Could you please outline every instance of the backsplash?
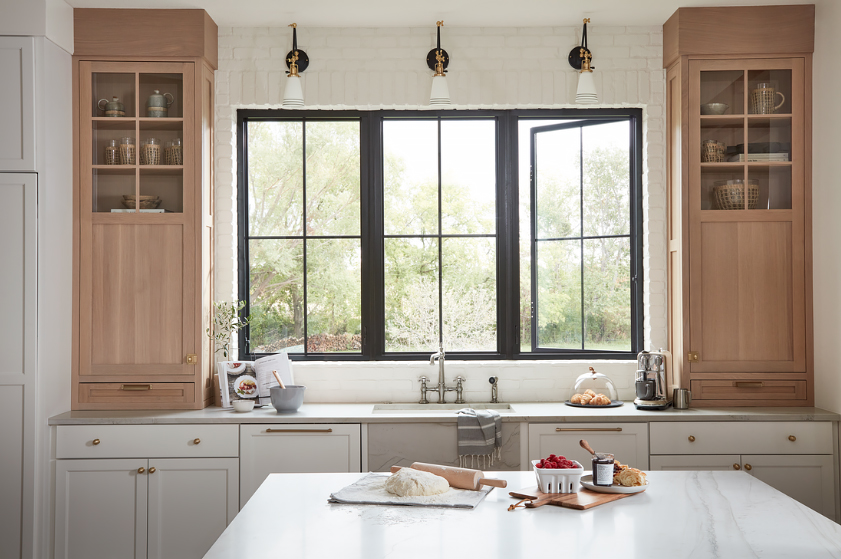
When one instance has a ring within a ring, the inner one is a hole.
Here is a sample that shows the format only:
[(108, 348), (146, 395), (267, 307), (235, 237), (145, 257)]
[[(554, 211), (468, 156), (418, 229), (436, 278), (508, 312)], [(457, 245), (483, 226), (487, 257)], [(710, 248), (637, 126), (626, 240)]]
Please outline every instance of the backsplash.
[[(491, 386), (488, 381), (491, 376), (499, 376), (499, 401), (504, 402), (562, 402), (568, 398), (578, 376), (589, 371), (589, 366), (612, 379), (622, 401), (633, 401), (636, 361), (461, 361), (451, 360), (445, 366), (447, 385), (454, 386), (456, 376), (464, 376), (464, 398), (469, 403), (490, 402)], [(438, 365), (430, 366), (427, 362), (299, 362), (293, 362), (295, 383), (307, 386), (306, 401), (324, 403), (398, 403), (417, 402), (420, 398), (420, 376), (424, 375), (432, 379), (431, 384), (437, 383)], [(446, 394), (447, 403), (455, 401), (455, 392)], [(429, 393), (430, 401), (436, 401), (437, 395)]]

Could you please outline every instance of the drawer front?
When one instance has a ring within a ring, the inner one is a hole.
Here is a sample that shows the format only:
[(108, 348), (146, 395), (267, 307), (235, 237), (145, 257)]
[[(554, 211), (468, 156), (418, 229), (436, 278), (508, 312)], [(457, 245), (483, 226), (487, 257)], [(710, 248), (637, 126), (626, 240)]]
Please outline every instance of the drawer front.
[[(587, 424), (554, 423), (548, 424), (533, 424), (529, 424), (529, 461), (546, 457), (550, 454), (558, 454), (578, 461), (584, 465), (585, 469), (591, 469), (591, 455), (580, 446), (579, 441), (584, 438), (598, 452), (612, 453), (621, 463), (640, 469), (648, 469), (648, 425), (644, 423), (632, 423), (610, 424), (605, 423)], [(522, 470), (528, 470), (532, 467), (530, 463), (520, 465)]]
[(170, 409), (190, 407), (195, 404), (195, 383), (127, 383), (80, 383), (78, 396), (80, 408), (85, 409)]
[(59, 425), (57, 429), (56, 458), (179, 458), (208, 457), (238, 457), (238, 425)]
[(690, 454), (833, 454), (832, 426), (829, 422), (653, 422), (650, 424), (651, 454), (677, 455)]
[(762, 401), (805, 401), (807, 397), (806, 381), (792, 380), (764, 380), (760, 381), (742, 380), (692, 380), (690, 384), (693, 400), (725, 400), (730, 401), (739, 400), (744, 401), (746, 405), (762, 405)]

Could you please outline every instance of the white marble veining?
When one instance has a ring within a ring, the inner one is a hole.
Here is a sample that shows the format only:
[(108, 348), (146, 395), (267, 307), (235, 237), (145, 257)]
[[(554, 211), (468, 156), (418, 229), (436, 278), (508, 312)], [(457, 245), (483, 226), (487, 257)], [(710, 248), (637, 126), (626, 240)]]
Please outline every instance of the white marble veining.
[(650, 487), (646, 492), (582, 512), (548, 505), (538, 509), (506, 511), (513, 501), (506, 492), (535, 485), (532, 472), (499, 472), (492, 475), (509, 480), (509, 490), (495, 489), (475, 510), (458, 510), (385, 506), (328, 504), (329, 494), (357, 480), (362, 474), (272, 474), (206, 554), (204, 559), (263, 558), (293, 557), (300, 559), (339, 557), (346, 559), (434, 559), (438, 558), (529, 559), (547, 554), (563, 557), (624, 559), (719, 558), (841, 558), (841, 527), (744, 472), (649, 472)]
[[(374, 413), (374, 403), (336, 404), (305, 403), (298, 412), (280, 414), (269, 406), (246, 413), (240, 413), (211, 406), (202, 410), (151, 410), (79, 411), (67, 412), (50, 418), (50, 425), (97, 424), (258, 423), (365, 423), (428, 422), (432, 423), (457, 422), (456, 411), (406, 413)], [(794, 407), (696, 408), (684, 410), (647, 411), (637, 410), (630, 401), (618, 408), (596, 409), (575, 408), (559, 403), (523, 403), (511, 402), (511, 410), (501, 410), (502, 422), (590, 422), (718, 421), (840, 421), (841, 415), (817, 408)]]

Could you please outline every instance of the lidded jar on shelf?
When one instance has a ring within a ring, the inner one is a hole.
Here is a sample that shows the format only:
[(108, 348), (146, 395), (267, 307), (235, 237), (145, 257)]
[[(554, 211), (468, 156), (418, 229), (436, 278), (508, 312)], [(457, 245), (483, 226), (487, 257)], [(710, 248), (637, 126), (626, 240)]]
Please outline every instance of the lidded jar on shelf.
[(148, 138), (142, 143), (141, 154), (141, 165), (161, 165), (161, 143), (160, 139), (154, 138)]
[(608, 405), (619, 400), (618, 394), (613, 382), (610, 378), (603, 374), (596, 372), (593, 367), (589, 367), (589, 372), (582, 374), (577, 378), (573, 389), (570, 395), (569, 401), (574, 404), (591, 405)]
[(112, 139), (113, 140), (109, 140), (104, 149), (104, 163), (107, 165), (116, 165), (120, 164), (119, 148), (117, 144), (117, 141)]

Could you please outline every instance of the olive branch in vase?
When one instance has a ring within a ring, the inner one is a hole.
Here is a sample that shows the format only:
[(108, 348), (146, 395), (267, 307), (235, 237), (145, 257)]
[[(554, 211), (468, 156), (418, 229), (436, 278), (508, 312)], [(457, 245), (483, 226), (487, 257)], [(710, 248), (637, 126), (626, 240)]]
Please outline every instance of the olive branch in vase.
[(230, 349), (231, 337), (241, 329), (249, 325), (252, 317), (249, 315), (245, 317), (240, 317), (240, 312), (245, 306), (245, 301), (239, 301), (237, 302), (213, 302), (213, 308), (212, 325), (206, 329), (206, 335), (215, 343), (215, 353), (222, 351), (224, 357), (227, 361)]

